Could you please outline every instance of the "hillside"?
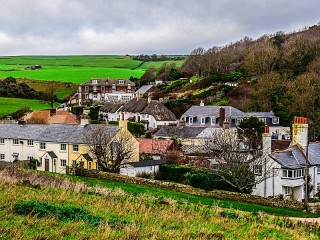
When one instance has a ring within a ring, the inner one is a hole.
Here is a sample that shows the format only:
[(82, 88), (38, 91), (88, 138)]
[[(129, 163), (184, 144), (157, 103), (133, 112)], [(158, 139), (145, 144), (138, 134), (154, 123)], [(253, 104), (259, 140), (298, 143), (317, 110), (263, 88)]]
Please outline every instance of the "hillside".
[[(171, 93), (178, 93), (180, 102), (176, 105), (181, 106), (181, 102), (187, 104), (198, 104), (202, 98), (206, 104), (229, 104), (244, 111), (274, 111), (283, 125), (290, 126), (294, 115), (307, 117), (312, 125), (312, 136), (315, 140), (320, 134), (320, 89), (320, 26), (316, 25), (298, 32), (288, 33), (280, 32), (270, 35), (264, 35), (255, 40), (247, 37), (223, 47), (213, 47), (209, 49), (198, 48), (192, 51), (189, 58), (180, 69), (182, 75), (192, 77), (197, 80), (193, 84), (187, 83), (172, 89)], [(224, 82), (236, 82), (240, 87), (226, 86)], [(182, 114), (178, 110), (176, 115)]]
[(298, 224), (286, 219), (272, 218), (256, 212), (252, 213), (243, 212), (232, 209), (222, 209), (214, 205), (207, 206), (182, 200), (176, 200), (144, 194), (130, 194), (118, 188), (113, 190), (101, 187), (89, 187), (83, 183), (71, 181), (60, 176), (55, 176), (44, 173), (25, 173), (18, 171), (14, 174), (7, 172), (1, 172), (0, 189), (0, 214), (1, 218), (0, 225), (0, 239), (7, 239), (92, 239), (203, 239), (296, 239), (316, 239), (320, 236), (317, 228), (310, 225)]

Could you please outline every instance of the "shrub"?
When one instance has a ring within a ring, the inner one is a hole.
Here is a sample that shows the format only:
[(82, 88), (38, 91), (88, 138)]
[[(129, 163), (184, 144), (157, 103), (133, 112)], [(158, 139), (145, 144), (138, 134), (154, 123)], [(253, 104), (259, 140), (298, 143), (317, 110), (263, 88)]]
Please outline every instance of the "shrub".
[(103, 220), (101, 217), (90, 214), (88, 212), (86, 209), (78, 207), (71, 205), (55, 205), (35, 200), (31, 200), (27, 201), (23, 200), (19, 200), (13, 204), (13, 210), (17, 213), (23, 215), (36, 215), (39, 217), (54, 216), (61, 220), (82, 220), (86, 221), (90, 224), (95, 226), (100, 224)]

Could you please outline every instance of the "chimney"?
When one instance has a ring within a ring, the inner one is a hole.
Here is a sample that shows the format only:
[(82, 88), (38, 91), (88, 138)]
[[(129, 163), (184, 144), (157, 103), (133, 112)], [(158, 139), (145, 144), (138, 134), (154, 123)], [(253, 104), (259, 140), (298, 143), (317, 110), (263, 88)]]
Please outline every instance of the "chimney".
[(225, 119), (223, 123), (223, 129), (229, 129), (230, 127), (230, 123), (228, 119)]
[(200, 106), (204, 106), (204, 104), (203, 100), (201, 100), (200, 105)]
[(303, 117), (294, 117), (294, 122), (292, 126), (292, 145), (293, 145), (299, 144), (305, 151), (308, 143), (308, 126), (307, 119)]
[(57, 109), (53, 108), (51, 109), (50, 110), (50, 117), (54, 115), (56, 115), (56, 110)]
[(81, 115), (80, 118), (80, 125), (83, 126), (89, 124), (90, 117), (86, 115)]
[(262, 135), (263, 152), (263, 156), (264, 154), (265, 156), (271, 153), (271, 143), (272, 141), (269, 127), (270, 126), (266, 125), (264, 127), (264, 133)]
[(119, 122), (119, 128), (122, 129), (127, 129), (127, 122), (128, 121), (124, 120), (124, 113), (121, 113), (121, 120)]
[(222, 129), (223, 125), (225, 118), (225, 108), (221, 107), (220, 109), (219, 116), (219, 125)]
[(148, 104), (151, 103), (152, 99), (152, 98), (149, 94), (148, 99)]

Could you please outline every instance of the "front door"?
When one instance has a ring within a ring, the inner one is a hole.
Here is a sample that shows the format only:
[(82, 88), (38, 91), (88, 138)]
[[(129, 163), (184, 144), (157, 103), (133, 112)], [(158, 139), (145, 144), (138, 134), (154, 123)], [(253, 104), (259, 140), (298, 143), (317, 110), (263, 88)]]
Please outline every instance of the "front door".
[(49, 171), (49, 159), (46, 158), (45, 161), (45, 171)]

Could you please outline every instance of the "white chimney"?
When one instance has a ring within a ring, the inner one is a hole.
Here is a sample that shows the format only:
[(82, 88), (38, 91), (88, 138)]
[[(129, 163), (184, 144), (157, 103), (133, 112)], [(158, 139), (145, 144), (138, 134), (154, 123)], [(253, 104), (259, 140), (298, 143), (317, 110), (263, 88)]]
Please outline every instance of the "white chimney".
[(203, 100), (201, 100), (200, 105), (200, 106), (204, 106), (204, 104)]
[(266, 156), (271, 153), (271, 140), (272, 142), (271, 137), (272, 135), (270, 133), (269, 126), (267, 125), (265, 125), (264, 129), (264, 133), (262, 135), (263, 152), (263, 155)]

